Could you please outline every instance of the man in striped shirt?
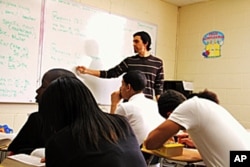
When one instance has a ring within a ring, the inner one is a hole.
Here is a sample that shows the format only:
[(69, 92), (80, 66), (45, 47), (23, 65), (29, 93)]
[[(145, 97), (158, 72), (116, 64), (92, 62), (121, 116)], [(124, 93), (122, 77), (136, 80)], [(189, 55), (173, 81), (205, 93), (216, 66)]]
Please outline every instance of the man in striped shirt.
[(161, 59), (151, 55), (149, 51), (152, 49), (150, 47), (151, 43), (151, 39), (148, 33), (143, 31), (140, 32), (138, 32), (133, 35), (133, 42), (134, 52), (138, 54), (135, 55), (130, 57), (125, 58), (121, 63), (112, 68), (108, 70), (100, 70), (88, 69), (87, 67), (83, 66), (78, 66), (77, 65), (76, 70), (83, 74), (87, 74), (98, 77), (103, 78), (113, 78), (118, 77), (124, 73), (127, 72), (135, 70), (139, 70), (143, 73), (144, 73), (147, 79), (147, 84), (143, 92), (145, 96), (151, 99), (154, 99), (154, 94), (156, 99), (158, 99), (160, 95), (163, 91), (164, 73), (163, 72), (163, 63)]

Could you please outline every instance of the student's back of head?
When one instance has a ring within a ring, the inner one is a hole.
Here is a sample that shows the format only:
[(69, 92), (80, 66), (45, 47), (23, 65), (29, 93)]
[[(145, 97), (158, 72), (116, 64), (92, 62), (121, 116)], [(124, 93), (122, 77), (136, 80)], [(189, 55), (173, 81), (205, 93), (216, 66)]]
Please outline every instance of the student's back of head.
[(193, 93), (191, 94), (187, 97), (188, 99), (193, 97), (196, 96), (200, 98), (202, 98), (210, 100), (218, 104), (219, 104), (219, 100), (217, 94), (209, 90), (205, 89), (205, 90), (198, 93)]
[(62, 76), (69, 77), (76, 77), (76, 75), (72, 72), (66, 69), (60, 68), (55, 68), (48, 70), (45, 74), (45, 75), (49, 75), (50, 80), (52, 81), (58, 78), (59, 77), (64, 77)]
[[(45, 91), (41, 101), (39, 108), (44, 118), (46, 124), (47, 124), (56, 132), (62, 129), (67, 126), (71, 128), (76, 140), (81, 147), (86, 147), (85, 143), (89, 143), (97, 148), (100, 136), (112, 143), (115, 143), (119, 137), (124, 138), (126, 136), (124, 132), (130, 127), (123, 117), (120, 117), (120, 122), (113, 118), (114, 116), (106, 113), (101, 110), (98, 105), (92, 94), (83, 82), (78, 79), (74, 77), (60, 77), (52, 82), (49, 87)], [(120, 123), (123, 122), (125, 129), (121, 128)]]
[(158, 107), (160, 115), (164, 117), (164, 118), (168, 118), (169, 114), (169, 113), (173, 112), (174, 109), (180, 104), (187, 99), (186, 98), (182, 93), (181, 93), (177, 91), (172, 89), (168, 89), (162, 94), (158, 100)]
[(133, 70), (135, 71), (130, 71), (123, 75), (123, 80), (126, 84), (130, 84), (134, 91), (143, 91), (143, 90), (146, 86), (147, 85), (147, 81), (146, 77), (142, 72), (138, 70)]
[(164, 118), (168, 118), (169, 114), (180, 104), (187, 99), (189, 99), (195, 96), (209, 100), (210, 100), (218, 104), (219, 104), (219, 101), (217, 96), (216, 93), (213, 92), (206, 89), (203, 91), (198, 93), (194, 93), (190, 94), (187, 98), (181, 93), (177, 91), (172, 89), (168, 89), (162, 94), (158, 100), (158, 107), (160, 115), (164, 117)]
[(35, 91), (37, 92), (36, 101), (37, 102), (39, 103), (42, 95), (43, 93), (52, 81), (60, 77), (65, 76), (72, 77), (76, 77), (76, 75), (72, 72), (62, 68), (54, 68), (49, 70), (43, 75), (42, 82), (41, 86)]

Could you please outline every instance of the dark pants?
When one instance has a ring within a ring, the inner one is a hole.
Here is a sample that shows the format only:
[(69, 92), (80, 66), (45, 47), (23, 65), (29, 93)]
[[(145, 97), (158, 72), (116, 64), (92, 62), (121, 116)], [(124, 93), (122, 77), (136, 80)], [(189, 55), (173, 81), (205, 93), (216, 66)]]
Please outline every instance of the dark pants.
[(143, 151), (143, 155), (145, 159), (147, 164), (148, 164), (151, 157), (152, 155), (153, 157), (153, 158), (150, 163), (150, 165), (153, 165), (159, 163), (159, 157), (156, 156), (148, 153), (144, 153)]
[[(148, 164), (151, 159), (150, 165), (153, 165), (159, 163), (159, 159), (161, 159), (159, 157), (148, 153), (142, 152), (142, 153), (147, 164)], [(142, 146), (141, 144), (140, 149)], [(152, 157), (153, 155), (153, 159)]]

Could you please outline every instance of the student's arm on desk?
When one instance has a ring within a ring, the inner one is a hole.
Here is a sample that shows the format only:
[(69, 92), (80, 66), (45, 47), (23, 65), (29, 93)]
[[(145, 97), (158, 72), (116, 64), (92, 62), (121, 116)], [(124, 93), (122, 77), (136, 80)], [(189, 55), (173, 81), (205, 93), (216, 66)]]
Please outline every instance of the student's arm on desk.
[(176, 134), (179, 130), (183, 129), (180, 125), (170, 120), (167, 120), (157, 127), (157, 128), (150, 132), (147, 138), (144, 143), (145, 147), (150, 150), (157, 149), (163, 146), (164, 143), (170, 138)]

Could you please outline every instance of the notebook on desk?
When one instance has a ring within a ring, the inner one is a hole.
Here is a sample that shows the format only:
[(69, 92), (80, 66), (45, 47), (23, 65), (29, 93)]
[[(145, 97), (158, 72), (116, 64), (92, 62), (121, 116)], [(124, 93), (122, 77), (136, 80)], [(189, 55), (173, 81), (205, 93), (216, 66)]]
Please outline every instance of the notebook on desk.
[(10, 156), (9, 156), (5, 159), (1, 165), (4, 167), (13, 167), (18, 165), (18, 167), (45, 167), (45, 163), (40, 163), (41, 159), (42, 158), (38, 157), (32, 155), (22, 154), (18, 154)]
[(39, 149), (35, 149), (30, 155), (24, 154), (17, 154), (9, 156), (3, 161), (2, 166), (5, 167), (39, 167), (45, 167), (45, 163), (41, 163), (41, 158), (44, 158), (45, 156), (45, 149), (43, 148), (37, 148)]

